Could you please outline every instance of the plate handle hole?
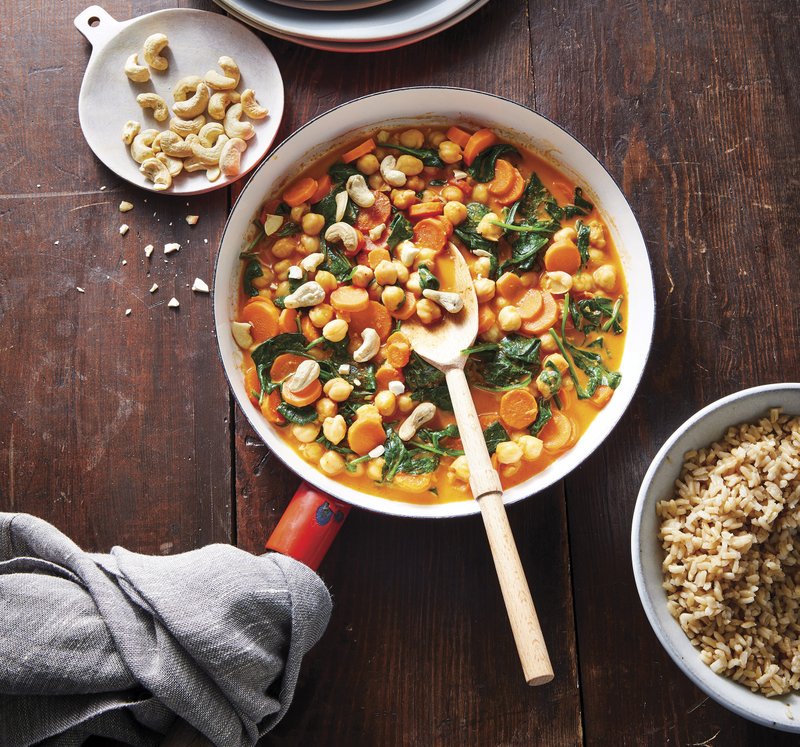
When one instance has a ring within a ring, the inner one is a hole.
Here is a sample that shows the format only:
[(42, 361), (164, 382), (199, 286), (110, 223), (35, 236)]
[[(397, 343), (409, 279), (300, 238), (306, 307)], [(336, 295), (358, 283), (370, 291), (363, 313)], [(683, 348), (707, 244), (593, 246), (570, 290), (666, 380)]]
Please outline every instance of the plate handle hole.
[(95, 16), (94, 16), (88, 19), (88, 25), (93, 28), (99, 26), (100, 22), (99, 18)]

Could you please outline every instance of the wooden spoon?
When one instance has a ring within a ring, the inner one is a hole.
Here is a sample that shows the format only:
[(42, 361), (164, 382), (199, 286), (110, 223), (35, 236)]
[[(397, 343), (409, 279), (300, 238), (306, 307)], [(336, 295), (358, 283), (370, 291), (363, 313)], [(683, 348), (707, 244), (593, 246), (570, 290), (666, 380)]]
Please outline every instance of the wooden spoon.
[(426, 361), (444, 373), (453, 405), (460, 436), (469, 465), (471, 490), (480, 507), (504, 600), (526, 680), (529, 685), (540, 685), (551, 681), (554, 675), (533, 602), (502, 500), (502, 488), (499, 477), (491, 462), (479, 420), (464, 372), (467, 357), (462, 352), (474, 343), (478, 328), (478, 304), (468, 265), (459, 250), (451, 243), (448, 248), (455, 266), (455, 281), (453, 291), (460, 295), (465, 305), (456, 315), (445, 312), (443, 321), (435, 326), (426, 326), (417, 321), (403, 322), (402, 331), (409, 339), (412, 349)]

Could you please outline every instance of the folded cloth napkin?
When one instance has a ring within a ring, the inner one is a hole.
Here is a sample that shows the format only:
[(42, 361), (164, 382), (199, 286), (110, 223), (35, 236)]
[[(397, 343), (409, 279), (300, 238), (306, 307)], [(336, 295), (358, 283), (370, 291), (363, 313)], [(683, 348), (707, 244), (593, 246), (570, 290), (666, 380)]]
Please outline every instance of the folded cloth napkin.
[(179, 715), (216, 744), (228, 747), (252, 745), (281, 719), (291, 702), (302, 657), (321, 638), (331, 614), (331, 599), (318, 575), (293, 559), (275, 554), (257, 557), (228, 545), (214, 545), (170, 557), (145, 556), (117, 547), (108, 555), (87, 554), (51, 525), (31, 515), (0, 513), (0, 746), (15, 747), (36, 744), (76, 746), (94, 734), (145, 747), (157, 745)]

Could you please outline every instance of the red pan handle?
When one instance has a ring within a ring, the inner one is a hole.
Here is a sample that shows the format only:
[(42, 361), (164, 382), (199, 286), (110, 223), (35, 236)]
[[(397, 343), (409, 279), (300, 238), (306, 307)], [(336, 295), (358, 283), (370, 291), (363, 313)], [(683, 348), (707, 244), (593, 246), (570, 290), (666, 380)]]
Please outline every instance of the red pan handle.
[(316, 571), (351, 509), (349, 505), (330, 496), (307, 483), (303, 481), (292, 498), (278, 524), (267, 541), (266, 548), (294, 558)]

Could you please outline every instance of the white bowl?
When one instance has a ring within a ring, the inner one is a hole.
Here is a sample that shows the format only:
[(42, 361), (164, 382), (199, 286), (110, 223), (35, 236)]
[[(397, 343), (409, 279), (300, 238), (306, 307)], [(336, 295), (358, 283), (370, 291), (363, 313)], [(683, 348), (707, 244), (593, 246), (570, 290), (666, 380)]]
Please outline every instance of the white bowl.
[(304, 167), (335, 148), (381, 126), (431, 125), (458, 122), (490, 127), (511, 140), (541, 154), (584, 188), (587, 197), (598, 206), (617, 247), (629, 286), (626, 347), (619, 367), (623, 380), (607, 406), (601, 410), (576, 445), (541, 472), (504, 493), (505, 503), (514, 502), (553, 485), (588, 457), (611, 432), (632, 399), (646, 363), (653, 331), (654, 303), (652, 276), (644, 241), (635, 218), (622, 193), (604, 167), (573, 137), (544, 117), (516, 103), (500, 97), (466, 89), (439, 87), (418, 87), (376, 93), (339, 106), (307, 123), (282, 143), (254, 173), (235, 204), (225, 228), (217, 261), (214, 283), (214, 309), (218, 343), (226, 375), (240, 407), (256, 431), (277, 456), (301, 477), (340, 499), (363, 508), (394, 515), (435, 518), (474, 514), (479, 511), (475, 500), (427, 505), (420, 505), (363, 493), (326, 476), (306, 462), (283, 440), (250, 401), (244, 388), (240, 352), (230, 334), (240, 276), (239, 254), (245, 233), (264, 200), (288, 184)]
[[(714, 402), (698, 412), (676, 430), (656, 455), (645, 476), (638, 496), (633, 518), (631, 548), (634, 573), (637, 589), (650, 624), (659, 640), (673, 660), (688, 677), (709, 696), (725, 707), (745, 718), (769, 727), (800, 733), (800, 694), (768, 698), (724, 676), (715, 674), (700, 658), (699, 650), (694, 647), (668, 609), (661, 567), (664, 555), (658, 535), (657, 503), (671, 495), (687, 451), (707, 446), (722, 437), (727, 427), (746, 422), (755, 422), (771, 408), (780, 407), (788, 414), (800, 414), (800, 383), (783, 383), (757, 387), (737, 392)], [(794, 721), (787, 713), (787, 704), (791, 705)]]

